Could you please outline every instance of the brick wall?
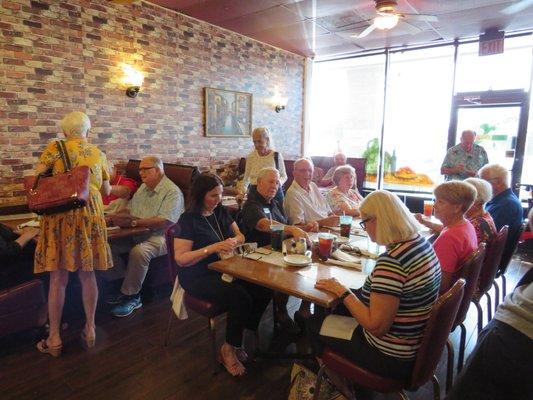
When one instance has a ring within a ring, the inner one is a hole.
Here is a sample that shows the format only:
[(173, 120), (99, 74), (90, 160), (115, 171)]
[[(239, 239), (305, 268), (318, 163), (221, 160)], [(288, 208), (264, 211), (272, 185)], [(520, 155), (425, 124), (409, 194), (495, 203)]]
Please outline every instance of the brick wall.
[[(165, 160), (213, 168), (235, 163), (238, 157), (245, 156), (252, 148), (251, 138), (205, 138), (204, 133), (204, 86), (253, 93), (253, 126), (268, 126), (272, 132), (276, 148), (287, 158), (294, 158), (301, 152), (304, 61), (301, 57), (145, 2), (129, 6), (114, 5), (104, 0), (74, 0), (67, 2), (52, 0), (1, 0), (0, 8), (0, 205), (24, 203), (21, 178), (30, 173), (44, 145), (59, 135), (58, 122), (65, 113), (75, 110), (85, 111), (90, 117), (93, 127), (89, 139), (105, 150), (110, 160), (124, 160), (154, 153)], [(143, 72), (145, 78), (141, 93), (134, 99), (126, 97), (121, 63), (131, 64)], [(276, 91), (289, 98), (287, 109), (277, 114), (270, 102)]]

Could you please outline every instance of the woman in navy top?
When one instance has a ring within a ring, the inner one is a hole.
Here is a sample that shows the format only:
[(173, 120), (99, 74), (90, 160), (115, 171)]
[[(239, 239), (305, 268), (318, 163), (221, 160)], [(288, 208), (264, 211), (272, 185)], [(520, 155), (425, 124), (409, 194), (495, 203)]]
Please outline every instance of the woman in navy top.
[(245, 369), (242, 363), (247, 357), (241, 346), (244, 327), (256, 331), (262, 315), (272, 296), (272, 290), (240, 280), (223, 279), (219, 272), (208, 269), (209, 264), (232, 255), (235, 247), (244, 242), (244, 238), (237, 225), (228, 212), (221, 204), (223, 185), (219, 177), (212, 174), (202, 174), (192, 183), (191, 196), (186, 212), (182, 214), (178, 222), (180, 228), (174, 240), (175, 261), (179, 265), (178, 276), (180, 285), (193, 296), (213, 302), (227, 309), (226, 342), (221, 346), (219, 358), (231, 375), (238, 376), (245, 374)]

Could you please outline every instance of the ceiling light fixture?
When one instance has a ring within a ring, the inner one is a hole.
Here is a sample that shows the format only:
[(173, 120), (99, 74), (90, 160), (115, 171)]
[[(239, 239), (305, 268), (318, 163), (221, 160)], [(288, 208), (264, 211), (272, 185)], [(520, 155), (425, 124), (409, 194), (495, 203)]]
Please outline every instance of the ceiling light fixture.
[(380, 15), (375, 18), (373, 24), (379, 29), (386, 30), (391, 29), (397, 25), (399, 18), (399, 16), (395, 14), (390, 14), (392, 15)]

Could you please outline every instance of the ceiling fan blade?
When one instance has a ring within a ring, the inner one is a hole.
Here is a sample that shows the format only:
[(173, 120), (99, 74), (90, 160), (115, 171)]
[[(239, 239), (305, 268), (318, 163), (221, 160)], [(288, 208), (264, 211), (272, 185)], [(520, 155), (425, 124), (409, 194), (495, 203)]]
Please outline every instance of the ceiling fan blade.
[(416, 14), (405, 14), (401, 13), (403, 14), (397, 14), (402, 18), (414, 21), (436, 22), (438, 22), (438, 17), (434, 15)]
[(372, 24), (368, 27), (357, 36), (357, 38), (363, 38), (367, 36), (369, 34), (376, 29), (376, 26), (373, 24)]
[(511, 15), (520, 12), (533, 5), (533, 0), (522, 0), (505, 8), (500, 11), (500, 12), (504, 14)]
[(408, 22), (409, 21), (403, 20), (398, 23), (402, 25), (402, 26), (410, 35), (414, 35), (423, 31), (424, 30), (415, 25)]

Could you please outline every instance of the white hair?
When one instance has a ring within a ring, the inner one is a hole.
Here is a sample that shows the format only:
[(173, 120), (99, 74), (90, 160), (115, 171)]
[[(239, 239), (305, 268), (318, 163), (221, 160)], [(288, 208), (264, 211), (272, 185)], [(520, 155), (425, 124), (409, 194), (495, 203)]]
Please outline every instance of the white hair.
[(486, 175), (484, 179), (488, 179), (486, 180), (497, 178), (501, 179), (505, 186), (509, 188), (509, 174), (507, 169), (503, 166), (499, 164), (487, 164), (480, 169), (478, 173), (479, 176)]
[(259, 171), (257, 176), (257, 180), (261, 179), (268, 175), (270, 173), (275, 173), (279, 180), (280, 175), (278, 170), (276, 168), (272, 167), (264, 167)]
[(60, 127), (66, 136), (86, 137), (87, 133), (91, 127), (91, 123), (89, 117), (85, 113), (78, 111), (67, 113), (60, 122)]
[(479, 203), (483, 205), (489, 201), (492, 197), (492, 188), (490, 184), (485, 180), (478, 178), (471, 177), (464, 180), (464, 182), (469, 184), (473, 186), (476, 190), (477, 194), (475, 200), (475, 202)]
[(156, 156), (147, 156), (142, 159), (150, 162), (157, 168), (161, 171), (160, 172), (164, 174), (164, 168), (162, 160), (158, 157)]
[(305, 161), (309, 162), (313, 169), (314, 169), (314, 164), (312, 160), (312, 159), (306, 157), (302, 157), (294, 161), (293, 167), (296, 168), (297, 164), (301, 163), (301, 162)]
[(356, 179), (356, 174), (355, 170), (352, 166), (348, 165), (344, 165), (342, 166), (338, 166), (335, 170), (332, 179), (335, 184), (338, 185), (341, 178), (345, 175), (350, 174), (354, 176)]
[(254, 134), (262, 135), (261, 136), (262, 138), (266, 140), (269, 149), (271, 149), (273, 145), (272, 140), (270, 133), (270, 132), (267, 127), (257, 127), (253, 129), (252, 134), (252, 138)]
[(359, 210), (363, 219), (368, 218), (376, 218), (376, 243), (387, 246), (402, 241), (408, 240), (418, 233), (419, 227), (418, 223), (412, 214), (396, 195), (386, 190), (375, 190), (365, 197), (360, 205)]

